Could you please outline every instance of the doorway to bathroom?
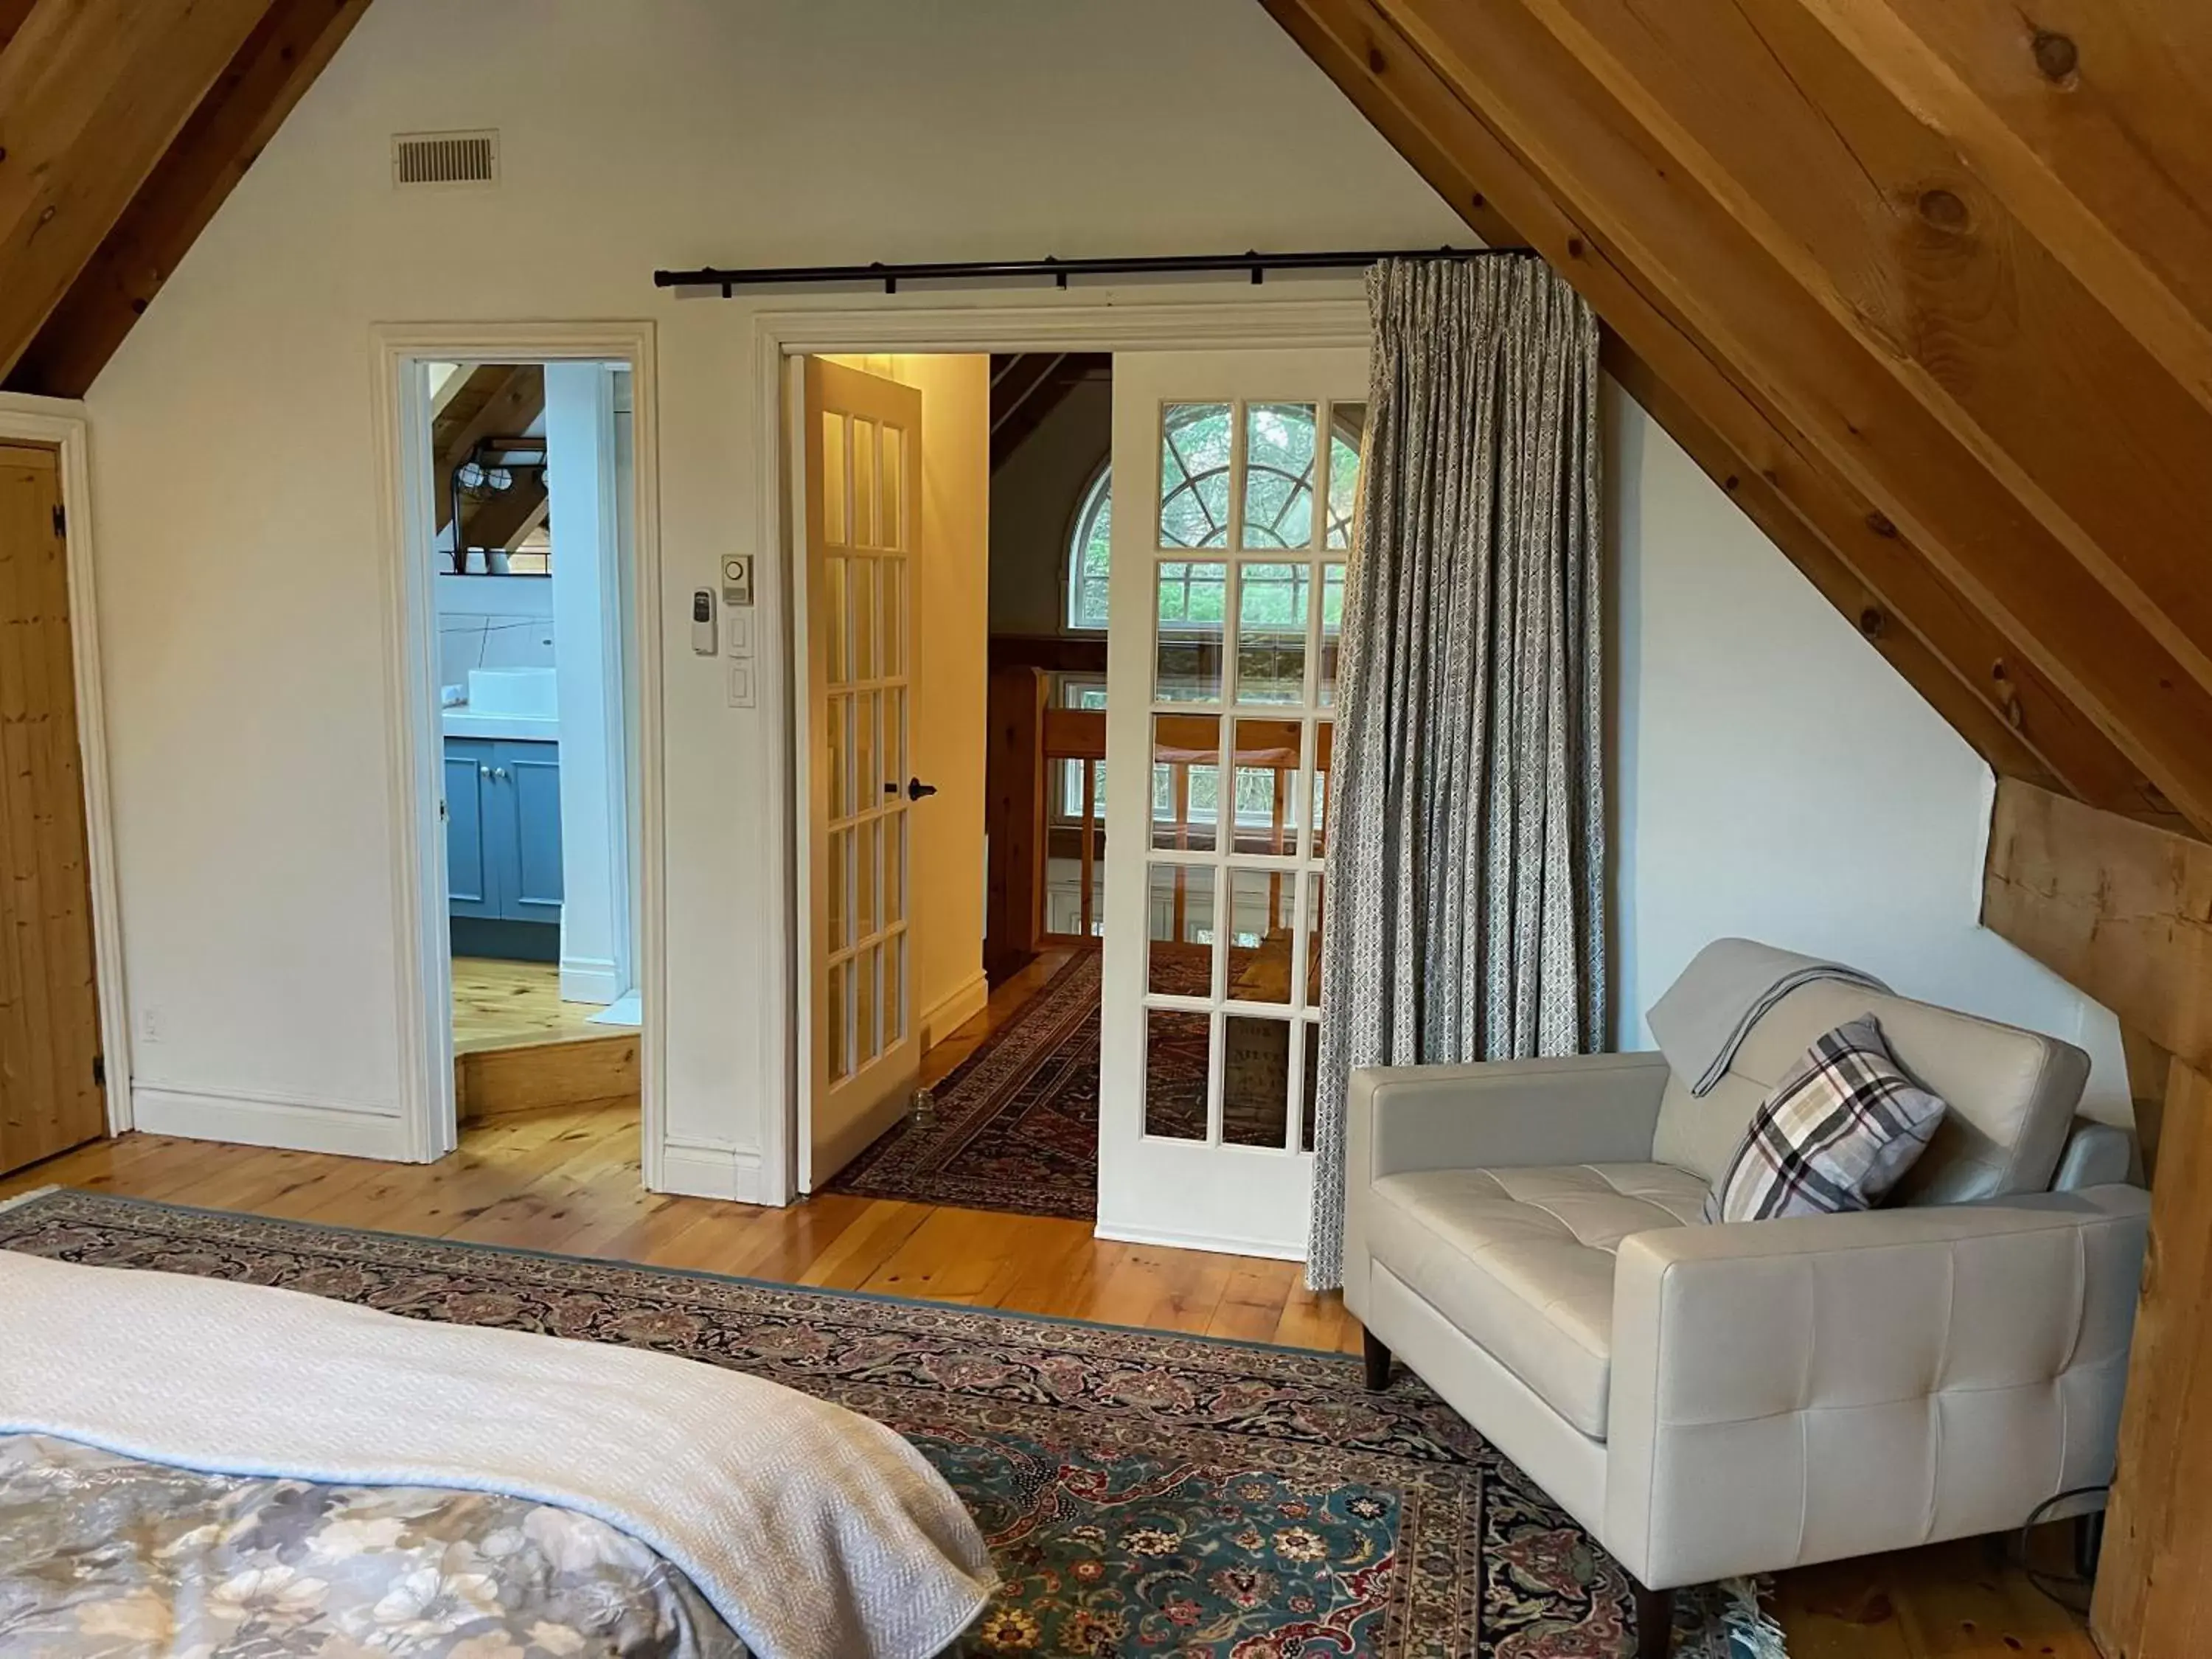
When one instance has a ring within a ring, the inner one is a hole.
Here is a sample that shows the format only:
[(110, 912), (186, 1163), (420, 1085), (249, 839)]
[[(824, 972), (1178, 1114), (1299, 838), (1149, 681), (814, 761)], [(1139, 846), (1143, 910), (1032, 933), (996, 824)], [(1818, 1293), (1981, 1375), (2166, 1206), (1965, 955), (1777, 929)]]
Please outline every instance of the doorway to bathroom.
[(424, 562), (434, 629), (429, 653), (436, 696), (428, 743), (441, 779), (444, 904), (434, 919), (447, 963), (455, 1114), (459, 1129), (515, 1115), (586, 1111), (596, 1124), (624, 1113), (634, 1133), (640, 1087), (641, 999), (635, 968), (631, 609), (635, 518), (634, 380), (629, 364), (614, 360), (475, 361), (458, 357), (421, 362), (410, 505), (422, 519), (407, 544)]

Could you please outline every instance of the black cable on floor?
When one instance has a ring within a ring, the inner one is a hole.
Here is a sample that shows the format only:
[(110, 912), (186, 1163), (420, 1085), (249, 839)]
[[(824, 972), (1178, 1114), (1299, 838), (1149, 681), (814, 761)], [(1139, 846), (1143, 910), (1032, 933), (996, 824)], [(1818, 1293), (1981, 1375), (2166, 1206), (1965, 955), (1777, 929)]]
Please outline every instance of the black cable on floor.
[(2088, 1596), (2084, 1594), (2078, 1601), (2070, 1595), (2061, 1592), (2089, 1591), (2094, 1580), (2088, 1573), (2056, 1574), (2036, 1567), (2028, 1558), (2029, 1537), (2033, 1528), (2051, 1510), (2073, 1499), (2110, 1491), (2109, 1482), (2062, 1492), (2038, 1505), (2022, 1524), (2016, 1538), (2016, 1565), (2038, 1591), (2075, 1615), (2086, 1617), (2089, 1610)]

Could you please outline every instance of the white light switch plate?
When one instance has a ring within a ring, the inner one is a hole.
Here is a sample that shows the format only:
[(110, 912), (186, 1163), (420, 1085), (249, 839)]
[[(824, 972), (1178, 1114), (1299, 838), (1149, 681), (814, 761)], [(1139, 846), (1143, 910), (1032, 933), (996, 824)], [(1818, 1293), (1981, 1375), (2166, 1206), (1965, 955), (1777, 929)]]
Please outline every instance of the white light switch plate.
[(732, 707), (750, 708), (755, 707), (754, 670), (752, 663), (748, 660), (731, 663), (729, 672), (729, 702)]
[(754, 651), (753, 611), (750, 607), (732, 607), (725, 609), (728, 635), (728, 653), (733, 657), (750, 657)]

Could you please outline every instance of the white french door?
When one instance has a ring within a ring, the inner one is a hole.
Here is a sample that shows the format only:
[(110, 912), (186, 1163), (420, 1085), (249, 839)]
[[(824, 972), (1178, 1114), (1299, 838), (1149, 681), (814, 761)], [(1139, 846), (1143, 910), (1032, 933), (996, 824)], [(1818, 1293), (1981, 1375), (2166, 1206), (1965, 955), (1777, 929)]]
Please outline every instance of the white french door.
[(809, 736), (802, 763), (808, 807), (800, 878), (809, 904), (802, 971), (802, 1051), (806, 1056), (796, 1171), (800, 1191), (813, 1191), (897, 1120), (911, 1101), (921, 1055), (909, 998), (908, 815), (917, 787), (909, 775), (910, 565), (920, 520), (921, 395), (915, 388), (813, 357), (805, 361), (802, 477)]
[(1325, 786), (1331, 759), (1338, 634), (1365, 412), (1367, 353), (1334, 349), (1115, 354), (1107, 741), (1107, 858), (1097, 1231), (1103, 1236), (1302, 1260), (1306, 1251), (1317, 1039)]

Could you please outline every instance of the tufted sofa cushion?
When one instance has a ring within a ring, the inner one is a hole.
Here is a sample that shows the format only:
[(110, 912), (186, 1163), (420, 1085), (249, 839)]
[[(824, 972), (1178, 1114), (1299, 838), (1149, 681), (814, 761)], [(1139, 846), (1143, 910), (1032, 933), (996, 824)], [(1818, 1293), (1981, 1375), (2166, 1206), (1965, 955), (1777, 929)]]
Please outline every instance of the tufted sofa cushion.
[(1427, 1171), (1392, 1176), (1374, 1182), (1364, 1220), (1370, 1254), (1587, 1436), (1604, 1439), (1608, 1419), (1615, 1254), (1624, 1238), (1648, 1231), (1698, 1224), (1707, 1185), (1698, 1175), (1656, 1163)]

